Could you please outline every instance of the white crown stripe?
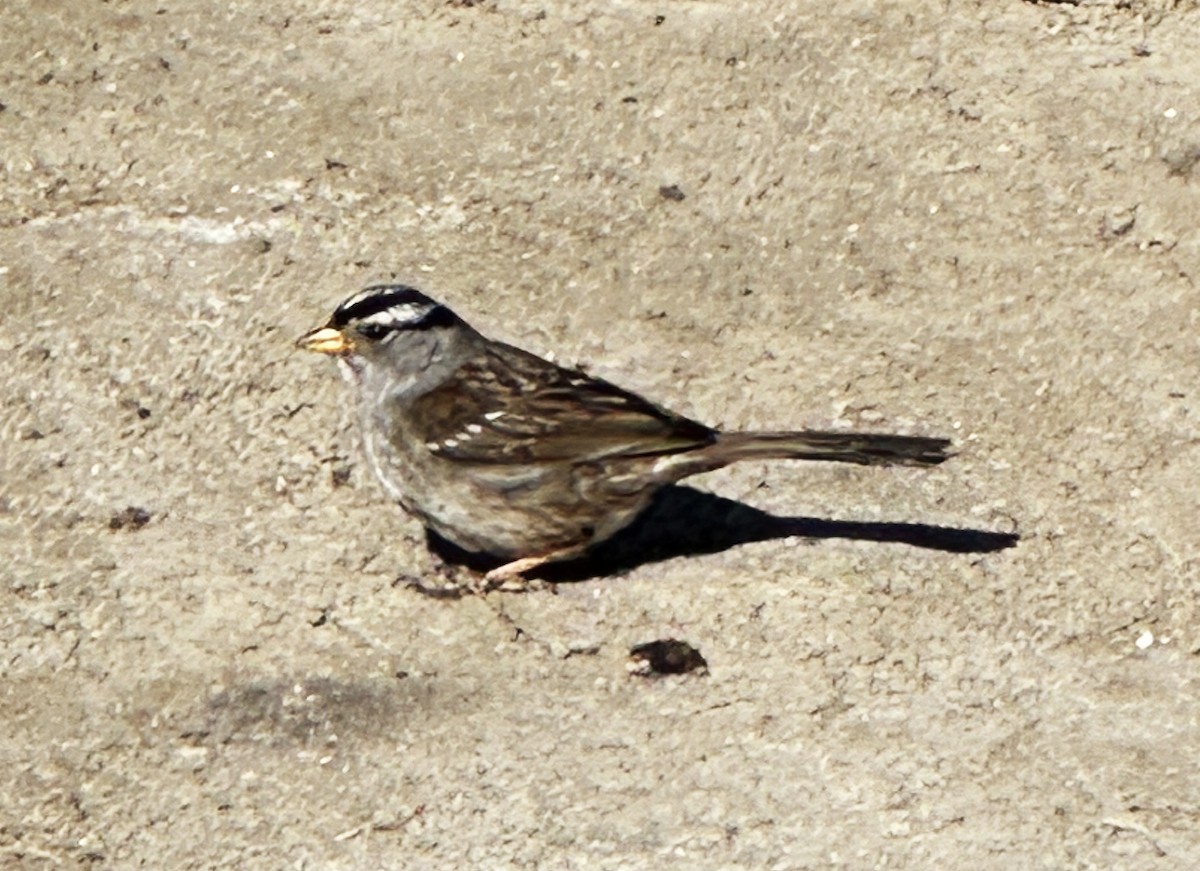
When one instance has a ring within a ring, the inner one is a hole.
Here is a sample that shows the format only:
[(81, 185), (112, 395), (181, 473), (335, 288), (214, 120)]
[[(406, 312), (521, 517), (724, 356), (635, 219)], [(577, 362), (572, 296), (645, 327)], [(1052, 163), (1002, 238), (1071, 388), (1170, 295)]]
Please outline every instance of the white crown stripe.
[(361, 319), (360, 323), (376, 325), (391, 328), (399, 328), (409, 325), (419, 323), (429, 312), (434, 306), (421, 306), (410, 303), (399, 304)]

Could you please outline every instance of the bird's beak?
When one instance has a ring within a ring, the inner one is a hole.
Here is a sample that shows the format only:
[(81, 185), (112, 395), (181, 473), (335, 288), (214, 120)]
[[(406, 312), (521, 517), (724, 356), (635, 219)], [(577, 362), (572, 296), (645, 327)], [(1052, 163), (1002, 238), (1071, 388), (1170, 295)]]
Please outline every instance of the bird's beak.
[(345, 354), (353, 350), (353, 342), (340, 330), (329, 326), (325, 326), (311, 331), (299, 338), (296, 343), (299, 348), (309, 351), (333, 356)]

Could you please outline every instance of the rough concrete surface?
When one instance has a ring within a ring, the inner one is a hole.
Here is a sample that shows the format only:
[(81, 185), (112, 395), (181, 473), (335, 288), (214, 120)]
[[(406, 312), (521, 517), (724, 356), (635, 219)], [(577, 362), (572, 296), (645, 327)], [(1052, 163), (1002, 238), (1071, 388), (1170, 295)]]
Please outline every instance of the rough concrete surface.
[[(88, 2), (7, 3), (0, 32), (2, 431), (0, 474), (0, 865), (22, 868), (1087, 868), (1200, 868), (1200, 612), (1200, 344), (1200, 8), (1166, 0), (785, 3), (729, 2)], [(779, 537), (644, 563), (542, 592), (440, 601), (405, 586), (435, 573), (419, 527), (387, 502), (360, 460), (350, 407), (332, 366), (290, 344), (360, 286), (394, 277), (417, 283), (488, 332), (589, 369), (707, 422), (730, 427), (847, 427), (953, 436), (959, 456), (933, 471), (754, 462), (694, 480), (695, 486), (784, 518), (939, 527), (1020, 533), (1016, 548), (958, 554), (859, 534)], [(708, 661), (709, 675), (630, 678), (628, 649), (661, 637), (688, 640)]]

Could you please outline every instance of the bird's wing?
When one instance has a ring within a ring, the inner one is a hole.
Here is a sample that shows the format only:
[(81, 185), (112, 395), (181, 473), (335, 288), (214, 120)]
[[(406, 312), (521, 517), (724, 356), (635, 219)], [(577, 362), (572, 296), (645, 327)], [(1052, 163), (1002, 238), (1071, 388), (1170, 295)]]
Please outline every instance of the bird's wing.
[(716, 435), (711, 428), (665, 410), (612, 384), (578, 371), (566, 369), (515, 347), (496, 343), (462, 365), (447, 382), (419, 397), (411, 408), (410, 426), (434, 453), (450, 458), (476, 463), (515, 464), (563, 461), (584, 462), (616, 457), (654, 456), (688, 450), (714, 442)]

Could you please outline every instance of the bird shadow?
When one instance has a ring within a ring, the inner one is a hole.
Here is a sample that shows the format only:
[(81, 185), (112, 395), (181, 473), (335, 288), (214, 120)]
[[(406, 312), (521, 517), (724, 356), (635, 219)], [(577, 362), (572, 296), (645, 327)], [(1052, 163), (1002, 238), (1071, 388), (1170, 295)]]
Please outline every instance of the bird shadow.
[[(577, 559), (542, 566), (526, 576), (556, 583), (581, 581), (626, 572), (639, 566), (678, 557), (717, 553), (745, 543), (795, 537), (813, 540), (836, 538), (897, 544), (952, 553), (990, 553), (1015, 546), (1021, 538), (1018, 534), (913, 523), (842, 521), (800, 516), (789, 517), (774, 515), (737, 501), (676, 484), (662, 489), (633, 523)], [(477, 571), (488, 571), (502, 561), (462, 550), (429, 530), (427, 540), (430, 549), (445, 562)]]

